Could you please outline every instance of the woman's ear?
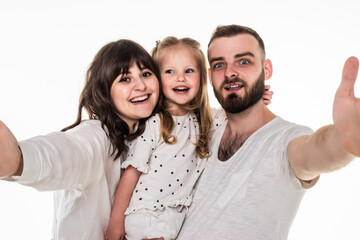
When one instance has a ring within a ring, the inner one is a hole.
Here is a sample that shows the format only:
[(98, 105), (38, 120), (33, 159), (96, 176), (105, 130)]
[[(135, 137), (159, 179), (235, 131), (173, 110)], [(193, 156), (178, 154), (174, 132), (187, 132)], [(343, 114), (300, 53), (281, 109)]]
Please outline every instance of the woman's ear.
[(271, 78), (273, 72), (272, 63), (270, 59), (266, 59), (264, 62), (264, 68), (265, 76), (265, 80), (267, 80)]

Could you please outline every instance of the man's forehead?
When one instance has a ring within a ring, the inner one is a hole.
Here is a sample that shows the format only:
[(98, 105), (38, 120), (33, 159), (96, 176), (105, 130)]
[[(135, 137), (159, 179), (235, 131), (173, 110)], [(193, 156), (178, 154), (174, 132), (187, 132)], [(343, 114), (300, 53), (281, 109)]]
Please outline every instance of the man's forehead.
[(251, 52), (255, 55), (260, 54), (260, 49), (258, 41), (252, 35), (248, 34), (239, 34), (234, 36), (228, 37), (223, 37), (217, 38), (210, 44), (208, 53), (210, 58), (227, 57), (231, 56), (233, 57), (237, 54), (245, 52)]

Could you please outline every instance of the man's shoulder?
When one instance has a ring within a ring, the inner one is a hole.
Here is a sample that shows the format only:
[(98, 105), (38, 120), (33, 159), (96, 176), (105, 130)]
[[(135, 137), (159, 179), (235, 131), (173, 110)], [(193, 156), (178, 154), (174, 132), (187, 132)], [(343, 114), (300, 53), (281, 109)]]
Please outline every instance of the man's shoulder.
[(286, 131), (294, 132), (292, 131), (299, 132), (297, 131), (304, 132), (304, 134), (309, 134), (313, 133), (313, 130), (307, 126), (295, 123), (284, 119), (279, 116), (277, 116), (273, 121), (272, 127), (277, 130), (279, 131), (283, 131), (288, 132)]

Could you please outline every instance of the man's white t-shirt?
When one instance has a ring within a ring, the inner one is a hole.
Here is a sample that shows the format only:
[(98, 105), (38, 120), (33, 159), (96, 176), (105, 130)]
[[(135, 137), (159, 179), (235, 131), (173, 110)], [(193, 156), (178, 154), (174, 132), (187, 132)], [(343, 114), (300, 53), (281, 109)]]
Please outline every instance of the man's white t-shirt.
[[(305, 191), (300, 182), (290, 168), (286, 152), (288, 143), (297, 136), (312, 133), (311, 129), (291, 123), (277, 117), (259, 129), (249, 137), (241, 148), (227, 161), (219, 161), (218, 156), (218, 149), (226, 124), (223, 116), (216, 116), (213, 124), (219, 126), (214, 132), (211, 144), (212, 155), (208, 160), (207, 165), (196, 187), (195, 195), (190, 209), (178, 238), (179, 240), (190, 239), (254, 239), (258, 240), (275, 239), (287, 239), (288, 233)], [(224, 115), (224, 112), (217, 112)]]

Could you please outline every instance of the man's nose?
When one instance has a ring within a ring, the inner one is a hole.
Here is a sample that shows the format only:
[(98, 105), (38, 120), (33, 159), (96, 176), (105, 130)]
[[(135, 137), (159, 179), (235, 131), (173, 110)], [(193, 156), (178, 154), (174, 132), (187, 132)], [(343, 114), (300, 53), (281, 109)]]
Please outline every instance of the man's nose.
[(237, 77), (237, 72), (234, 70), (232, 65), (230, 64), (229, 64), (226, 66), (225, 75), (228, 79), (233, 79), (231, 78)]

